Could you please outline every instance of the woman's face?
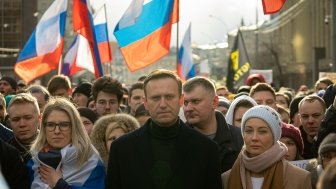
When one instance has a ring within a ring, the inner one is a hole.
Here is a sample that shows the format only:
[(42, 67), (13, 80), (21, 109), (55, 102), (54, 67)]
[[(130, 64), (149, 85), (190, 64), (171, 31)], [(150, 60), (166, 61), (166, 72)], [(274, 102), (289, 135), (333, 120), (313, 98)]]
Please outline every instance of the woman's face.
[(112, 142), (121, 136), (125, 134), (124, 130), (120, 128), (116, 128), (115, 130), (114, 128), (108, 136), (106, 136), (106, 140), (105, 141), (107, 142), (105, 142), (107, 150), (108, 150), (108, 152), (110, 151), (110, 147)]
[(54, 110), (53, 109), (46, 119), (45, 128), (46, 135), (46, 139), (49, 145), (53, 148), (58, 148), (60, 149), (66, 146), (71, 143), (71, 133), (72, 135), (71, 126), (72, 128), (71, 122), (69, 117), (64, 111)]
[(235, 110), (233, 119), (234, 123), (233, 121), (234, 126), (239, 127), (240, 129), (241, 125), (242, 118), (244, 114), (249, 108), (243, 107), (239, 107)]
[(286, 145), (288, 149), (287, 155), (286, 153), (285, 158), (285, 159), (289, 161), (293, 161), (296, 160), (297, 155), (298, 151), (297, 147), (293, 139), (286, 137), (281, 137), (280, 141)]
[(89, 119), (83, 116), (81, 116), (81, 120), (83, 124), (88, 135), (90, 136), (92, 130), (94, 125)]
[(250, 157), (254, 157), (259, 155), (261, 154), (270, 148), (273, 144), (273, 136), (271, 130), (268, 126), (266, 122), (261, 119), (257, 118), (251, 118), (246, 121), (243, 133), (243, 137), (246, 148), (247, 155)]

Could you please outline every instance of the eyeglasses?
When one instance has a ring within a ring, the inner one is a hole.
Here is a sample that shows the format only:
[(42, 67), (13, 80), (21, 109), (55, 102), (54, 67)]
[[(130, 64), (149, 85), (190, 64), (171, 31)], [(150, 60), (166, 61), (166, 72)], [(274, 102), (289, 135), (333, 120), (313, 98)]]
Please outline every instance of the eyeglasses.
[(50, 132), (55, 131), (57, 125), (59, 129), (61, 131), (67, 131), (69, 130), (71, 126), (71, 122), (61, 122), (57, 123), (53, 122), (46, 122), (45, 125), (46, 130)]

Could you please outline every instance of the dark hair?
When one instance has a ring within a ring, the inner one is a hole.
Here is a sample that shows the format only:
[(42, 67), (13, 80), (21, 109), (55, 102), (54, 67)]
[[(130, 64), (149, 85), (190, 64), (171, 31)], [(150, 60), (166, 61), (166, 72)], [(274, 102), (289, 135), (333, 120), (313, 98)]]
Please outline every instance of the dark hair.
[(50, 96), (50, 94), (48, 90), (44, 87), (40, 85), (33, 85), (29, 86), (26, 90), (26, 92), (28, 92), (32, 94), (33, 93), (41, 93), (46, 97), (44, 98), (47, 102), (49, 100)]
[(152, 80), (159, 79), (170, 78), (176, 81), (176, 82), (178, 86), (179, 94), (180, 97), (182, 94), (182, 82), (180, 78), (173, 72), (169, 70), (163, 69), (158, 69), (153, 71), (152, 71), (146, 78), (144, 81), (144, 90), (145, 96), (147, 96), (146, 87), (148, 83)]
[(132, 92), (137, 89), (143, 90), (144, 88), (144, 83), (142, 82), (137, 82), (133, 84), (132, 84), (128, 92), (129, 98), (133, 97), (132, 96)]
[(117, 80), (109, 76), (104, 76), (95, 80), (92, 87), (92, 95), (95, 102), (97, 99), (98, 93), (102, 91), (106, 93), (113, 94), (115, 94), (117, 97), (119, 103), (121, 102), (123, 95), (123, 88), (121, 83)]
[(47, 88), (52, 96), (57, 89), (62, 89), (69, 90), (71, 87), (71, 83), (69, 77), (64, 75), (54, 75), (49, 81), (47, 87)]

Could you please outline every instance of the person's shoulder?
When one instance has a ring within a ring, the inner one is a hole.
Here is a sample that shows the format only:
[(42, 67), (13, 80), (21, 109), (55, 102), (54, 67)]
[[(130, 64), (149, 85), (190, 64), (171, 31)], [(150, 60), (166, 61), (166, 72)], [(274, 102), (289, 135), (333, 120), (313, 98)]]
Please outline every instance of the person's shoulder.
[(183, 123), (180, 123), (181, 129), (182, 134), (184, 135), (186, 140), (192, 141), (194, 143), (199, 143), (205, 145), (215, 145), (217, 148), (217, 144), (212, 140), (207, 137), (203, 134), (190, 127)]
[(298, 176), (295, 178), (298, 178), (300, 176), (305, 177), (310, 176), (310, 172), (294, 165), (291, 163), (287, 161), (284, 162), (286, 173), (287, 175), (287, 173), (292, 175), (294, 176)]

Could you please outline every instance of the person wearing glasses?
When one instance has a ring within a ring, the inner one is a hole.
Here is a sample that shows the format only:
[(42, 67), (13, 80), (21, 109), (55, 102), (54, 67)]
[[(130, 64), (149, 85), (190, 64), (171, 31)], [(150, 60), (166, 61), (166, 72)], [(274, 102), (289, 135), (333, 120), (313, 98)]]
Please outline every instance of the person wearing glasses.
[(21, 93), (14, 96), (9, 103), (7, 108), (9, 116), (9, 120), (10, 126), (13, 131), (14, 137), (7, 142), (18, 149), (25, 163), (31, 158), (29, 151), (30, 147), (32, 143), (36, 138), (39, 132), (40, 122), (40, 113), (38, 103), (35, 97), (30, 94), (26, 93)]
[(92, 94), (94, 102), (94, 109), (95, 109), (98, 116), (99, 117), (109, 114), (114, 114), (121, 111), (119, 109), (123, 97), (122, 84), (117, 80), (109, 76), (103, 76), (103, 77), (96, 79), (93, 84), (92, 90)]
[(105, 168), (101, 159), (97, 151), (92, 145), (83, 125), (78, 112), (73, 104), (69, 101), (63, 98), (57, 98), (53, 99), (51, 98), (45, 108), (42, 119), (41, 131), (31, 148), (32, 159), (27, 163), (33, 178), (30, 188), (92, 188), (99, 189), (105, 187)]

